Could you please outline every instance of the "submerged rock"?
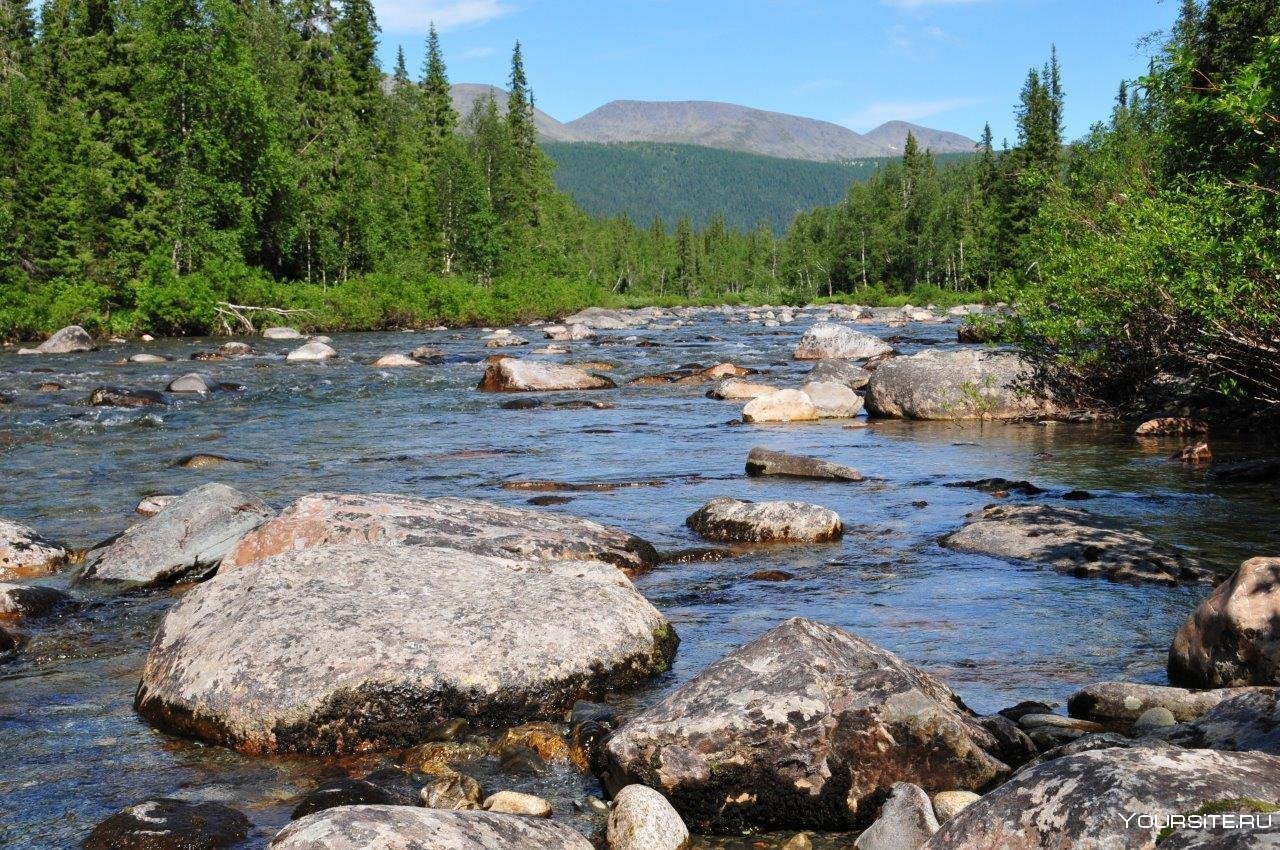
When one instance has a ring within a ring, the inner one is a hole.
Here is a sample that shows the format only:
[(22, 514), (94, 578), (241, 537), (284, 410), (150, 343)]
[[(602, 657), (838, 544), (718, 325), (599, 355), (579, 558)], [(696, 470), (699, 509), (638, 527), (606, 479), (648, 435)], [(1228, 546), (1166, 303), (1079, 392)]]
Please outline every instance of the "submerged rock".
[(421, 790), (420, 803), (427, 808), (459, 811), (480, 809), (483, 794), (480, 784), (472, 777), (459, 773), (440, 776), (430, 782)]
[(17, 637), (2, 627), (0, 627), (0, 661), (8, 660), (9, 655), (17, 650), (19, 646), (19, 641)]
[(220, 483), (210, 483), (194, 489), (173, 500), (154, 516), (130, 528), (106, 546), (89, 554), (84, 575), (86, 579), (156, 585), (201, 578), (213, 572), (241, 537), (273, 516), (274, 512), (258, 498)]
[(824, 542), (839, 539), (843, 533), (843, 525), (838, 514), (821, 506), (798, 502), (752, 502), (718, 497), (708, 502), (688, 517), (685, 524), (704, 538), (720, 542), (774, 543), (787, 542)]
[(1280, 685), (1280, 558), (1254, 558), (1244, 562), (1238, 570), (1199, 604), (1177, 632), (1169, 650), (1168, 675), (1172, 684), (1201, 688), (1217, 688), (1247, 685)]
[(834, 382), (808, 382), (800, 389), (818, 409), (820, 418), (854, 418), (862, 411), (864, 403), (862, 397), (843, 384)]
[(1009, 775), (1009, 767), (990, 753), (997, 743), (946, 686), (888, 652), (844, 631), (796, 617), (722, 658), (660, 702), (632, 717), (606, 744), (604, 782), (613, 791), (638, 781), (662, 792), (694, 830), (733, 834), (747, 827), (844, 830), (869, 823), (894, 782), (913, 782), (929, 790), (984, 789)]
[(95, 350), (96, 346), (91, 336), (81, 326), (68, 326), (59, 330), (34, 349), (23, 349), (18, 353), (51, 354), (81, 353)]
[(690, 838), (688, 830), (677, 812), (660, 793), (644, 785), (628, 785), (617, 793), (607, 823), (607, 839), (609, 850), (684, 850), (688, 845)]
[(311, 341), (288, 353), (286, 357), (286, 361), (297, 362), (316, 362), (328, 360), (336, 356), (336, 350), (326, 343), (318, 341)]
[(743, 420), (748, 423), (780, 423), (798, 421), (817, 421), (821, 416), (819, 409), (805, 393), (799, 390), (785, 389), (757, 397), (747, 403), (743, 409)]
[(1195, 434), (1209, 433), (1209, 424), (1203, 421), (1182, 417), (1162, 417), (1145, 421), (1136, 428), (1135, 435), (1142, 436)]
[(387, 790), (368, 780), (340, 777), (325, 782), (306, 795), (291, 813), (291, 819), (296, 820), (316, 812), (341, 806), (380, 804), (400, 805)]
[(494, 726), (558, 717), (577, 700), (636, 682), (668, 667), (677, 641), (668, 623), (614, 566), (598, 561), (541, 561), (490, 557), (448, 548), (361, 544), (290, 551), (232, 570), (189, 591), (167, 614), (153, 642), (135, 700), (139, 713), (161, 726), (248, 753), (343, 753), (415, 743), (442, 720), (466, 716)]
[(0, 580), (44, 575), (52, 572), (65, 562), (67, 555), (65, 548), (42, 537), (29, 527), (0, 518)]
[(93, 389), (88, 401), (91, 406), (109, 406), (114, 407), (137, 408), (149, 406), (162, 406), (168, 403), (160, 392), (120, 387), (103, 387)]
[(1209, 476), (1216, 480), (1229, 483), (1265, 483), (1280, 480), (1280, 458), (1265, 458), (1236, 462), (1214, 464), (1209, 471)]
[(156, 798), (131, 806), (112, 816), (96, 826), (81, 846), (86, 850), (218, 850), (235, 847), (249, 835), (253, 825), (241, 812), (218, 803)]
[(990, 505), (966, 517), (966, 524), (962, 529), (942, 537), (943, 546), (960, 551), (1034, 562), (1077, 577), (1098, 577), (1121, 581), (1150, 581), (1168, 584), (1191, 583), (1211, 580), (1213, 572), (1207, 564), (1174, 548), (1154, 541), (1142, 533), (1081, 510), (1033, 504)]
[(430, 499), (388, 494), (309, 494), (286, 507), (280, 515), (244, 536), (222, 562), (223, 573), (278, 553), (341, 543), (391, 543), (415, 546), (450, 547), (483, 554), (557, 560), (599, 559), (633, 573), (655, 566), (659, 557), (651, 544), (626, 532), (564, 513), (507, 507), (478, 500), (447, 497)]
[(1144, 712), (1157, 707), (1167, 709), (1177, 721), (1184, 722), (1195, 719), (1209, 711), (1233, 692), (1226, 690), (1194, 691), (1181, 688), (1124, 682), (1100, 682), (1084, 687), (1068, 699), (1068, 711), (1073, 716), (1101, 722), (1129, 722), (1137, 720)]
[(928, 794), (917, 785), (906, 782), (897, 782), (891, 787), (889, 797), (884, 803), (875, 822), (860, 835), (854, 845), (857, 850), (919, 850), (931, 836), (938, 831), (939, 825)]
[(817, 459), (784, 453), (757, 446), (750, 450), (746, 464), (746, 475), (751, 476), (778, 476), (858, 482), (865, 480), (860, 472), (854, 468)]
[(868, 359), (891, 353), (892, 347), (878, 337), (838, 324), (821, 323), (813, 326), (806, 331), (792, 354), (796, 360), (845, 359)]
[(60, 605), (70, 601), (71, 597), (66, 593), (56, 588), (39, 585), (29, 585), (0, 582), (0, 619), (10, 618), (17, 619), (47, 615)]
[(1169, 815), (1190, 813), (1209, 803), (1243, 799), (1280, 800), (1280, 759), (1259, 753), (1230, 753), (1159, 746), (1108, 748), (1055, 759), (1023, 771), (956, 815), (925, 845), (928, 850), (1042, 850), (1048, 846), (1081, 850), (1154, 850), (1159, 831)]
[(442, 850), (593, 850), (591, 842), (570, 827), (546, 820), (490, 812), (456, 811), (400, 806), (351, 806), (323, 811), (294, 822), (275, 836), (269, 846), (273, 850)]
[(610, 379), (592, 374), (574, 366), (547, 362), (521, 360), (510, 357), (498, 357), (488, 363), (485, 374), (478, 389), (487, 392), (512, 392), (535, 391), (586, 390), (613, 388), (617, 386)]
[(930, 349), (908, 357), (895, 357), (881, 364), (875, 371), (867, 387), (866, 406), (872, 416), (925, 420), (961, 420), (1014, 419), (1049, 416), (1056, 414), (1056, 405), (1033, 394), (1027, 386), (1033, 371), (1020, 356), (1012, 353), (969, 349), (948, 351)]

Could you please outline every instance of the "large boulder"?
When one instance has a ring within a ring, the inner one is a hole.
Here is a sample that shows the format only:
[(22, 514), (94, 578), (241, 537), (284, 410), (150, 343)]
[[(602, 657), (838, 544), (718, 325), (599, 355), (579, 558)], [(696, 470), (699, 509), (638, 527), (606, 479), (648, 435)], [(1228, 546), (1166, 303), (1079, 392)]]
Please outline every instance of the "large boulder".
[(113, 541), (89, 554), (83, 578), (104, 581), (157, 585), (202, 578), (212, 573), (241, 537), (272, 517), (274, 513), (262, 500), (224, 484), (210, 483), (194, 489), (169, 502), (158, 514), (131, 527)]
[(336, 357), (337, 351), (326, 343), (313, 340), (289, 352), (286, 357), (287, 362), (320, 362)]
[(273, 850), (593, 850), (591, 842), (568, 826), (541, 819), (479, 811), (454, 811), (403, 806), (363, 805), (328, 809), (295, 821), (275, 836), (269, 846)]
[(706, 503), (686, 519), (685, 525), (706, 539), (723, 542), (766, 543), (808, 542), (825, 542), (839, 539), (843, 533), (843, 525), (837, 513), (821, 506), (798, 502), (754, 502), (725, 498), (716, 498)]
[(821, 323), (813, 326), (804, 333), (793, 354), (794, 358), (800, 360), (843, 359), (868, 359), (891, 353), (893, 348), (880, 338), (842, 325), (827, 323)]
[(1207, 713), (1184, 726), (1160, 731), (1160, 736), (1180, 746), (1232, 751), (1257, 751), (1280, 757), (1280, 688), (1250, 688), (1234, 692)]
[(240, 846), (252, 830), (252, 824), (241, 812), (216, 802), (195, 802), (157, 797), (129, 807), (99, 823), (81, 845), (84, 850), (218, 850)]
[(262, 335), (265, 339), (281, 341), (284, 340), (295, 340), (302, 339), (303, 335), (297, 330), (291, 327), (268, 327), (262, 331)]
[(213, 391), (218, 385), (207, 375), (193, 372), (180, 376), (169, 383), (166, 388), (167, 393), (182, 393), (207, 394)]
[(928, 790), (982, 790), (1008, 776), (1010, 768), (991, 753), (998, 744), (946, 686), (892, 654), (849, 633), (806, 619), (794, 618), (716, 662), (665, 699), (633, 717), (606, 742), (603, 781), (612, 790), (639, 781), (664, 793), (694, 831), (733, 833), (748, 827), (844, 830), (869, 824), (895, 782), (912, 782)]
[(871, 372), (848, 361), (838, 360), (819, 360), (808, 373), (807, 380), (813, 382), (833, 382), (842, 384), (852, 389), (857, 390), (866, 387), (870, 380)]
[(860, 472), (854, 468), (817, 459), (775, 451), (758, 446), (752, 448), (748, 455), (745, 471), (749, 477), (776, 476), (858, 482), (865, 480)]
[(1200, 688), (1219, 688), (1253, 684), (1280, 685), (1280, 558), (1253, 558), (1243, 563), (1238, 570), (1198, 605), (1178, 631), (1169, 650), (1168, 675), (1172, 684)]
[(1188, 814), (1208, 804), (1241, 799), (1280, 800), (1280, 759), (1260, 753), (1230, 753), (1159, 745), (1095, 750), (1051, 760), (1022, 772), (949, 820), (925, 846), (929, 850), (1043, 850), (1050, 847), (1078, 850), (1154, 850), (1158, 835), (1170, 815)]
[(455, 549), (361, 543), (289, 551), (234, 569), (189, 591), (167, 614), (153, 641), (134, 703), (141, 714), (161, 726), (252, 754), (285, 752), (344, 753), (412, 744), (425, 739), (433, 725), (458, 716), (493, 726), (560, 717), (578, 699), (595, 697), (667, 669), (677, 641), (669, 624), (614, 566), (598, 561), (556, 561), (489, 557)]
[(864, 402), (862, 397), (842, 383), (821, 381), (805, 383), (801, 390), (818, 409), (820, 418), (854, 418), (863, 410)]
[(880, 364), (873, 374), (867, 388), (866, 406), (872, 416), (924, 420), (964, 420), (1015, 419), (1055, 415), (1056, 409), (1052, 403), (1033, 394), (1026, 386), (1032, 375), (1030, 367), (1017, 354), (968, 349), (949, 351), (930, 349), (908, 357), (897, 357)]
[(277, 553), (342, 543), (381, 543), (455, 548), (482, 554), (550, 560), (596, 559), (613, 564), (632, 574), (656, 565), (659, 556), (651, 544), (623, 531), (567, 514), (502, 506), (478, 500), (447, 497), (429, 499), (389, 494), (318, 494), (305, 495), (284, 509), (280, 515), (244, 536), (222, 562), (222, 573)]
[(799, 421), (817, 421), (821, 416), (821, 411), (803, 391), (790, 389), (783, 389), (755, 397), (745, 405), (742, 412), (744, 421), (748, 423), (781, 423)]
[(67, 553), (63, 547), (45, 539), (29, 527), (0, 518), (0, 580), (44, 575), (52, 572), (66, 561)]
[(1186, 722), (1205, 714), (1234, 692), (1226, 689), (1202, 691), (1193, 691), (1182, 688), (1125, 682), (1108, 681), (1091, 684), (1074, 693), (1067, 702), (1070, 716), (1106, 723), (1135, 721), (1151, 708), (1167, 709), (1178, 722)]
[(91, 336), (81, 326), (70, 326), (60, 329), (33, 350), (26, 350), (31, 353), (50, 354), (81, 353), (94, 350), (96, 346)]
[(487, 392), (504, 392), (586, 390), (615, 388), (613, 380), (593, 374), (574, 366), (549, 362), (522, 360), (510, 357), (497, 357), (490, 360), (478, 389)]
[(954, 550), (1042, 564), (1060, 572), (1081, 577), (1098, 577), (1122, 581), (1147, 581), (1170, 584), (1212, 581), (1213, 570), (1205, 563), (1170, 546), (1156, 542), (1142, 533), (1084, 511), (1037, 504), (1000, 504), (990, 506), (967, 516), (965, 527), (942, 538), (943, 545)]

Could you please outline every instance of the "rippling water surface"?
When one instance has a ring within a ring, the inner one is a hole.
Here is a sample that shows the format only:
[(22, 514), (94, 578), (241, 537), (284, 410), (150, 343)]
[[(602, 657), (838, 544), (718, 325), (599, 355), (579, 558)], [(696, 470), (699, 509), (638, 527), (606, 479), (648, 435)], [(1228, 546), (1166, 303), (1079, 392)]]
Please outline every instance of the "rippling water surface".
[[(0, 353), (0, 387), (15, 403), (0, 407), (0, 516), (31, 524), (47, 536), (84, 548), (125, 528), (139, 499), (220, 479), (282, 506), (303, 493), (323, 490), (477, 497), (520, 506), (533, 494), (501, 488), (505, 481), (533, 478), (577, 482), (656, 478), (662, 486), (575, 493), (561, 509), (629, 530), (668, 550), (700, 545), (682, 524), (685, 517), (712, 496), (811, 501), (837, 510), (847, 524), (846, 538), (834, 546), (771, 548), (712, 563), (669, 565), (638, 579), (637, 587), (673, 621), (683, 641), (672, 672), (614, 701), (627, 710), (650, 703), (721, 655), (790, 616), (804, 615), (852, 630), (938, 675), (982, 713), (1028, 698), (1060, 702), (1082, 683), (1113, 678), (1161, 682), (1167, 642), (1204, 589), (1172, 589), (1075, 579), (1031, 567), (943, 550), (935, 541), (992, 497), (944, 483), (995, 476), (1030, 480), (1048, 490), (1043, 501), (1078, 487), (1095, 494), (1087, 509), (1122, 519), (1165, 541), (1191, 547), (1229, 569), (1247, 556), (1280, 553), (1274, 489), (1215, 486), (1199, 471), (1167, 460), (1177, 443), (1140, 444), (1120, 426), (1061, 424), (935, 424), (874, 421), (859, 429), (837, 421), (791, 426), (736, 426), (739, 405), (704, 398), (705, 386), (625, 386), (625, 379), (686, 364), (731, 361), (761, 370), (769, 381), (797, 387), (809, 365), (791, 362), (790, 350), (808, 319), (774, 329), (712, 313), (673, 326), (608, 332), (554, 360), (611, 362), (620, 389), (580, 395), (615, 403), (614, 409), (502, 409), (513, 395), (476, 393), (485, 353), (479, 331), (339, 335), (332, 342), (343, 358), (323, 364), (285, 363), (282, 355), (297, 343), (251, 340), (267, 357), (192, 364), (190, 354), (215, 349), (223, 340), (186, 340), (110, 346), (89, 355), (32, 358)], [(31, 642), (22, 657), (0, 668), (0, 847), (73, 847), (102, 818), (149, 795), (225, 801), (245, 811), (260, 829), (249, 846), (261, 846), (285, 821), (298, 796), (329, 775), (379, 766), (378, 760), (254, 759), (153, 731), (134, 715), (130, 706), (151, 633), (180, 590), (114, 595), (75, 588), (85, 603), (71, 614), (23, 625)], [(90, 390), (104, 384), (156, 389), (189, 370), (246, 385), (247, 391), (176, 400), (164, 409), (125, 410), (85, 406)], [(858, 466), (870, 480), (857, 484), (745, 478), (744, 457), (755, 444)], [(503, 776), (494, 770), (485, 786), (531, 790), (552, 798), (559, 816), (591, 829), (573, 802), (599, 790), (568, 770), (537, 778)], [(870, 327), (904, 352), (954, 344), (955, 325)], [(378, 355), (422, 344), (438, 345), (451, 355), (446, 362), (415, 369), (378, 370), (365, 365)], [(200, 451), (247, 462), (205, 471), (175, 468), (174, 461)], [(142, 349), (180, 358), (173, 363), (116, 365)], [(1249, 456), (1267, 447), (1215, 440), (1215, 451)], [(749, 573), (784, 568), (796, 578), (776, 583), (747, 580)], [(35, 386), (52, 379), (67, 388), (39, 394)], [(629, 335), (659, 343), (640, 348)]]

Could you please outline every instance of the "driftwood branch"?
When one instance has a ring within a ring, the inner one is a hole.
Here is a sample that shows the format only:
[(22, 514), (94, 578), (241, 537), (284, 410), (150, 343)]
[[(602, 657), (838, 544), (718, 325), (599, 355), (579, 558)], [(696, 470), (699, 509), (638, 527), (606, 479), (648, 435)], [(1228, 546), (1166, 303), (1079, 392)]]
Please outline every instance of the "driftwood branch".
[(283, 308), (232, 304), (228, 302), (217, 302), (215, 308), (223, 333), (227, 335), (234, 335), (233, 324), (245, 333), (250, 334), (258, 333), (250, 316), (256, 313), (264, 313), (270, 316), (285, 318), (297, 315), (310, 315), (310, 311), (305, 309), (287, 309)]

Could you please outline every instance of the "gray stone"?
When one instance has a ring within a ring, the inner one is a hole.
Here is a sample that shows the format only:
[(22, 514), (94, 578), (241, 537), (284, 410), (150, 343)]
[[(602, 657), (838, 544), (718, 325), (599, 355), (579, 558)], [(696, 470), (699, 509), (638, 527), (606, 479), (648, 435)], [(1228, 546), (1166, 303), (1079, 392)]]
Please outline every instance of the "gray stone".
[(1146, 710), (1134, 721), (1133, 730), (1134, 734), (1140, 735), (1150, 731), (1175, 725), (1177, 721), (1170, 710), (1162, 706), (1156, 706)]
[(866, 406), (871, 416), (925, 420), (1015, 419), (1056, 415), (1057, 409), (1053, 404), (1030, 393), (1024, 385), (1031, 377), (1030, 367), (1016, 354), (969, 349), (948, 351), (930, 349), (908, 357), (896, 357), (881, 363), (874, 372), (867, 388)]
[(132, 408), (138, 408), (150, 406), (162, 406), (168, 403), (161, 394), (152, 390), (142, 390), (129, 388), (104, 386), (93, 390), (88, 401), (91, 406), (102, 406)]
[(218, 850), (239, 846), (253, 828), (251, 822), (239, 811), (215, 802), (192, 802), (174, 799), (156, 798), (129, 807), (97, 825), (81, 845), (84, 850)]
[(863, 410), (863, 398), (843, 384), (832, 382), (808, 382), (801, 389), (818, 409), (820, 418), (854, 418)]
[(129, 363), (151, 364), (169, 362), (174, 358), (168, 356), (144, 352), (131, 355), (128, 359)]
[(541, 819), (478, 811), (452, 811), (401, 806), (353, 806), (326, 810), (296, 821), (277, 834), (268, 846), (273, 850), (593, 850), (591, 842), (568, 826)]
[(783, 389), (754, 398), (745, 405), (742, 412), (744, 423), (780, 423), (800, 421), (817, 421), (821, 416), (819, 409), (805, 393), (791, 389)]
[(81, 326), (68, 326), (59, 330), (34, 349), (32, 353), (49, 354), (58, 354), (88, 352), (94, 350), (96, 346), (91, 336)]
[(265, 339), (274, 340), (295, 340), (302, 339), (303, 335), (296, 329), (289, 327), (268, 327), (262, 331), (262, 335)]
[(708, 502), (688, 517), (685, 524), (704, 538), (720, 542), (768, 543), (797, 542), (824, 542), (839, 539), (843, 533), (843, 525), (837, 513), (820, 506), (799, 502), (752, 502), (718, 497)]
[(869, 823), (894, 782), (913, 782), (927, 789), (984, 789), (1009, 775), (1009, 767), (990, 753), (998, 744), (946, 686), (896, 656), (847, 632), (796, 617), (716, 662), (666, 698), (633, 717), (606, 741), (603, 780), (612, 791), (639, 781), (663, 793), (695, 832), (736, 833), (744, 828), (845, 830)]
[(607, 822), (607, 838), (609, 850), (684, 850), (688, 845), (691, 836), (678, 813), (660, 793), (644, 785), (629, 785), (618, 791)]
[(842, 325), (827, 323), (819, 323), (808, 329), (803, 335), (794, 352), (794, 358), (798, 360), (843, 359), (868, 359), (891, 353), (893, 347), (879, 338)]
[(381, 543), (456, 548), (481, 554), (549, 560), (601, 560), (615, 565), (629, 573), (639, 573), (657, 564), (659, 556), (650, 543), (623, 531), (565, 513), (502, 506), (479, 500), (445, 497), (429, 499), (389, 494), (309, 494), (286, 507), (280, 515), (244, 536), (223, 561), (221, 569), (224, 573), (248, 563), (278, 553), (340, 543)]
[(929, 797), (922, 788), (911, 783), (898, 782), (891, 787), (889, 796), (883, 805), (875, 822), (860, 835), (855, 843), (856, 850), (918, 850), (940, 828)]
[(745, 381), (738, 378), (730, 378), (721, 382), (707, 393), (708, 397), (720, 400), (750, 400), (779, 391), (777, 387), (764, 384)]
[(510, 357), (499, 357), (488, 362), (485, 374), (478, 388), (486, 392), (509, 392), (587, 390), (614, 388), (616, 383), (607, 378), (589, 373), (575, 366), (549, 362), (522, 360)]
[(503, 790), (489, 796), (482, 802), (482, 807), (485, 811), (504, 814), (543, 818), (550, 818), (552, 814), (552, 808), (549, 802), (536, 795), (508, 790)]
[(1180, 746), (1235, 751), (1259, 751), (1280, 757), (1280, 688), (1251, 688), (1238, 691), (1201, 717), (1182, 727), (1157, 731), (1161, 737)]
[(854, 468), (817, 459), (784, 453), (757, 446), (750, 450), (746, 464), (746, 473), (750, 476), (779, 476), (814, 479), (859, 482), (865, 480), (860, 472)]
[(827, 359), (818, 361), (810, 371), (807, 377), (810, 382), (833, 382), (840, 383), (854, 390), (862, 389), (869, 383), (872, 373), (846, 360)]
[(955, 550), (1014, 560), (1030, 561), (1073, 576), (1138, 582), (1148, 581), (1172, 585), (1210, 581), (1214, 573), (1206, 563), (1170, 546), (1156, 542), (1142, 533), (1084, 511), (1037, 504), (1001, 504), (989, 506), (966, 517), (966, 526), (941, 538), (942, 545)]
[(1169, 650), (1168, 673), (1171, 683), (1191, 687), (1216, 688), (1250, 685), (1280, 685), (1280, 558), (1254, 558), (1244, 562), (1238, 570), (1199, 604), (1177, 632)]
[(66, 561), (67, 553), (63, 547), (42, 537), (29, 527), (0, 518), (0, 580), (45, 575), (54, 571)]
[(1105, 723), (1134, 721), (1146, 711), (1156, 706), (1169, 710), (1177, 721), (1186, 722), (1206, 713), (1233, 692), (1228, 690), (1193, 691), (1181, 688), (1123, 682), (1101, 682), (1089, 685), (1072, 695), (1068, 701), (1068, 711), (1073, 716)]
[(327, 343), (316, 341), (311, 341), (288, 353), (285, 360), (293, 362), (316, 362), (328, 360), (336, 356), (337, 352)]
[(206, 394), (212, 391), (216, 384), (211, 378), (200, 373), (189, 373), (170, 382), (166, 388), (169, 393), (187, 393)]
[(135, 700), (141, 715), (167, 728), (249, 753), (345, 753), (408, 745), (426, 739), (434, 725), (457, 716), (489, 725), (510, 725), (528, 720), (558, 718), (579, 698), (595, 697), (667, 669), (677, 641), (669, 624), (614, 566), (598, 561), (554, 561), (489, 557), (447, 548), (359, 543), (288, 551), (223, 573), (187, 592), (166, 616), (155, 637)]
[(549, 325), (543, 328), (544, 334), (547, 339), (558, 341), (580, 341), (594, 338), (598, 335), (592, 329), (581, 323), (575, 323), (570, 325)]
[(420, 367), (424, 364), (410, 356), (398, 353), (392, 353), (381, 356), (370, 365), (376, 368), (405, 368)]
[[(1043, 850), (1050, 847), (1078, 850), (1153, 850), (1165, 815), (1191, 812), (1207, 803), (1242, 798), (1280, 800), (1280, 759), (1260, 753), (1229, 753), (1206, 750), (1188, 750), (1165, 745), (1096, 750), (1049, 761), (1022, 772), (955, 816), (925, 845), (928, 850)], [(1139, 822), (1138, 814), (1153, 816)]]
[(170, 502), (158, 514), (131, 527), (109, 544), (92, 552), (86, 560), (85, 578), (103, 581), (136, 583), (151, 586), (202, 578), (212, 573), (241, 537), (273, 516), (274, 512), (258, 498), (220, 483), (210, 483), (189, 491)]

